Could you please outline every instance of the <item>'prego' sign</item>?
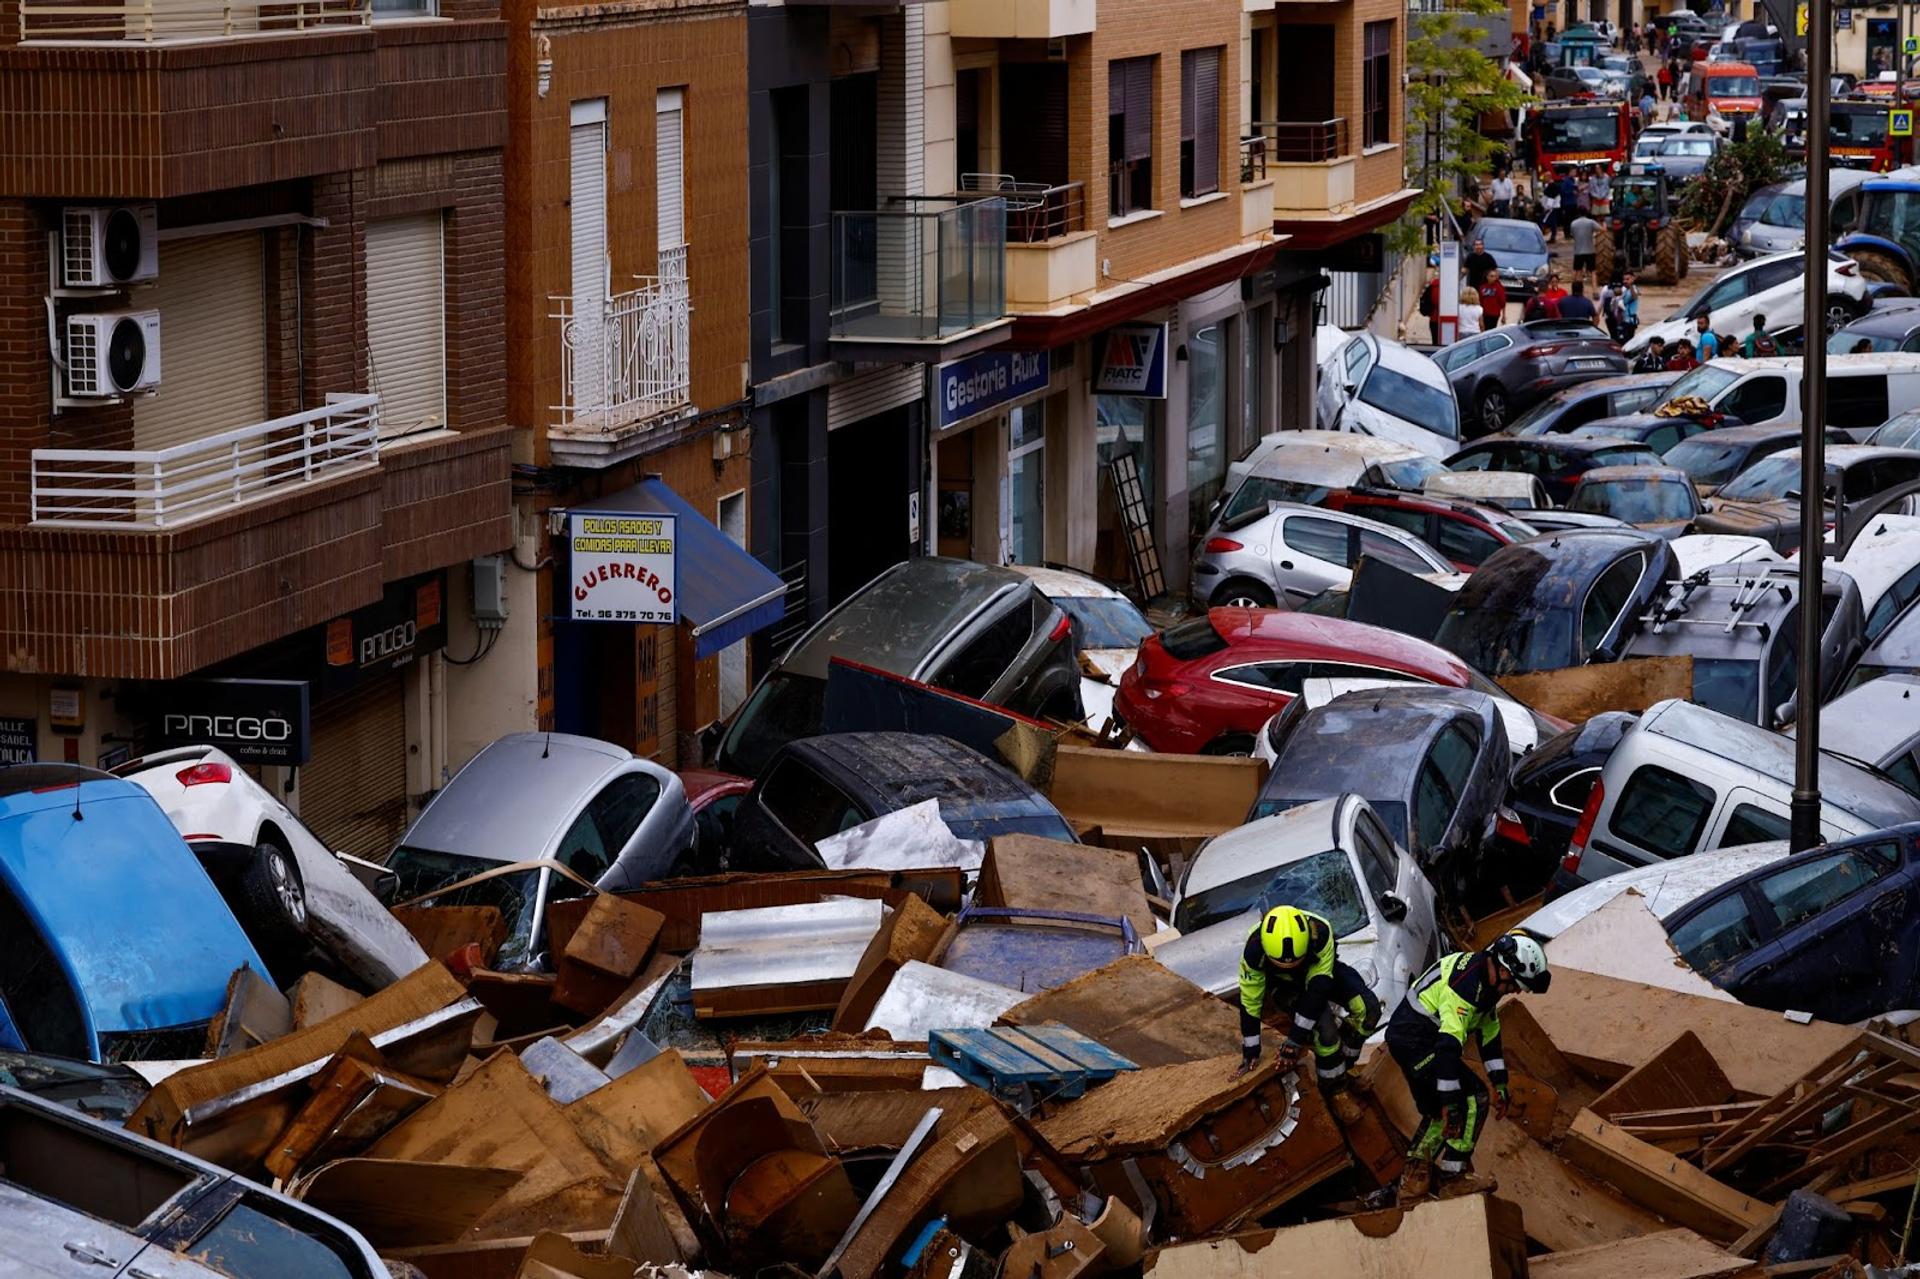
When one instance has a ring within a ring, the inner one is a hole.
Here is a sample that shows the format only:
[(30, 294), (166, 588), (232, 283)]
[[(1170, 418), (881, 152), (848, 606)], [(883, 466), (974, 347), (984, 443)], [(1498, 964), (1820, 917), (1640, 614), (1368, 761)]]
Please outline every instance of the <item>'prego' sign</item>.
[(572, 620), (672, 624), (678, 621), (676, 560), (677, 534), (675, 515), (648, 513), (569, 512), (567, 522), (570, 555), (569, 616)]

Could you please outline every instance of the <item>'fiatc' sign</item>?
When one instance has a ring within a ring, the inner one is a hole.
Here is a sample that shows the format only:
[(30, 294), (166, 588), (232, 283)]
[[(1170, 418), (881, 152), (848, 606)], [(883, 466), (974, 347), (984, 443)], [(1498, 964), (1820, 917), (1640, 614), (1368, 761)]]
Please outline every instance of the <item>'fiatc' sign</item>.
[(571, 572), (569, 614), (571, 620), (671, 624), (678, 621), (676, 561), (677, 535), (675, 515), (653, 513), (569, 512), (567, 522)]

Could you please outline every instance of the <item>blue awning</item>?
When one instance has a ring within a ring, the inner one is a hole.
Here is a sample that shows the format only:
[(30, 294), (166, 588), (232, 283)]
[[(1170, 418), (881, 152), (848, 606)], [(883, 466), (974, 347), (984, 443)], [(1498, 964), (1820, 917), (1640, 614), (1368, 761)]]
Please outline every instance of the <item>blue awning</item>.
[(785, 583), (661, 481), (651, 477), (615, 494), (581, 503), (580, 509), (598, 512), (666, 514), (677, 516), (677, 578), (681, 619), (691, 627), (697, 659), (711, 656), (784, 617)]

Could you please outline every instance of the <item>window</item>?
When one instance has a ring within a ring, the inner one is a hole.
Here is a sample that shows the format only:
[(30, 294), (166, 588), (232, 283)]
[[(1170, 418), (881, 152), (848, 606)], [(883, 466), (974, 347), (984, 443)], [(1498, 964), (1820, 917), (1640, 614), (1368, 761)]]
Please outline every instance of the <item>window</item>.
[(656, 207), (657, 245), (662, 254), (658, 275), (665, 277), (684, 271), (684, 260), (669, 260), (665, 251), (677, 249), (686, 243), (684, 216), (684, 89), (660, 89), (656, 95)]
[(1602, 573), (1589, 592), (1582, 611), (1582, 642), (1584, 650), (1589, 654), (1603, 643), (1618, 618), (1630, 602), (1645, 566), (1644, 553), (1636, 552), (1618, 561)]
[(1387, 563), (1409, 573), (1422, 574), (1436, 571), (1435, 567), (1410, 547), (1374, 531), (1361, 529), (1359, 533), (1359, 555)]
[(1364, 504), (1349, 508), (1350, 513), (1358, 514), (1424, 539), (1428, 532), (1428, 514), (1422, 511), (1387, 505)]
[(590, 803), (574, 820), (557, 848), (554, 859), (592, 884), (607, 872), (612, 863), (612, 853), (602, 836)]
[(1679, 442), (1679, 430), (1674, 424), (1663, 424), (1649, 433), (1644, 442), (1651, 450), (1662, 454)]
[(1349, 566), (1348, 527), (1336, 521), (1320, 518), (1303, 516), (1287, 518), (1283, 524), (1283, 540), (1287, 547), (1303, 555), (1341, 566)]
[(1008, 477), (1011, 501), (1007, 509), (1009, 562), (1030, 565), (1044, 562), (1045, 537), (1044, 516), (1045, 429), (1044, 400), (1012, 409), (1009, 415)]
[(1690, 966), (1703, 973), (1710, 974), (1745, 955), (1759, 945), (1760, 938), (1743, 895), (1736, 890), (1728, 896), (1711, 904), (1671, 932), (1670, 938), (1675, 949)]
[(1754, 377), (1732, 389), (1715, 407), (1720, 411), (1750, 423), (1765, 422), (1780, 416), (1785, 412), (1787, 401), (1786, 380), (1777, 376)]
[(1476, 566), (1504, 544), (1492, 534), (1475, 525), (1462, 520), (1442, 516), (1438, 523), (1437, 545), (1440, 553), (1451, 561)]
[(862, 823), (866, 819), (853, 801), (837, 788), (797, 760), (787, 759), (778, 765), (764, 787), (760, 802), (794, 836), (811, 844)]
[(1121, 217), (1153, 207), (1153, 185), (1152, 164), (1154, 57), (1139, 57), (1109, 62), (1109, 217)]
[(1615, 805), (1610, 824), (1612, 833), (1664, 859), (1693, 853), (1718, 796), (1711, 788), (1660, 767), (1647, 765), (1635, 771)]
[(1788, 819), (1752, 805), (1743, 803), (1735, 806), (1718, 846), (1725, 847), (1787, 839), (1790, 834), (1790, 823)]
[(1875, 640), (1911, 601), (1920, 596), (1920, 563), (1904, 573), (1890, 586), (1873, 606), (1866, 619), (1864, 635), (1867, 644)]
[(1300, 663), (1273, 662), (1231, 667), (1220, 670), (1215, 677), (1223, 681), (1261, 690), (1289, 695), (1299, 695), (1305, 672)]
[(1450, 464), (1449, 470), (1465, 472), (1498, 469), (1495, 465), (1496, 459), (1491, 449), (1468, 452), (1455, 457)]
[(1393, 20), (1365, 23), (1364, 33), (1363, 94), (1364, 144), (1367, 148), (1391, 142), (1391, 104)]
[(1365, 879), (1376, 900), (1384, 893), (1394, 888), (1397, 881), (1398, 865), (1393, 843), (1378, 821), (1368, 813), (1363, 813), (1357, 818), (1355, 830), (1358, 857)]
[(380, 429), (383, 439), (446, 424), (445, 317), (442, 214), (434, 212), (370, 221), (366, 228), (366, 315), (368, 356), (372, 389), (380, 395)]
[(1845, 376), (1832, 379), (1827, 385), (1827, 426), (1835, 428), (1871, 428), (1883, 423), (1889, 417), (1887, 377), (1883, 374)]
[(1220, 155), (1220, 48), (1185, 50), (1182, 56), (1181, 191), (1182, 197), (1191, 198), (1212, 193), (1219, 189)]
[(212, 1229), (185, 1248), (193, 1261), (217, 1273), (242, 1279), (265, 1275), (297, 1275), (307, 1279), (352, 1279), (356, 1272), (332, 1245), (311, 1230), (293, 1227), (277, 1217), (286, 1210), (260, 1196), (248, 1195), (226, 1213)]
[(1920, 460), (1901, 457), (1890, 457), (1874, 462), (1872, 466), (1875, 484), (1874, 492), (1879, 493), (1896, 486), (1920, 480)]
[(1747, 273), (1747, 291), (1749, 295), (1754, 295), (1801, 278), (1805, 271), (1805, 259), (1797, 256), (1793, 258), (1763, 263)]
[(1866, 885), (1899, 868), (1899, 843), (1886, 841), (1816, 858), (1797, 858), (1785, 868), (1758, 881), (1759, 894), (1771, 910), (1778, 927), (1783, 930), (1803, 923), (1842, 901)]
[(1888, 778), (1910, 793), (1920, 797), (1920, 761), (1916, 761), (1914, 754), (1909, 751), (1886, 763), (1881, 770)]
[(809, 86), (797, 85), (773, 89), (768, 95), (769, 131), (773, 146), (768, 170), (769, 194), (768, 206), (774, 223), (768, 236), (768, 300), (772, 313), (772, 341), (777, 344), (802, 343), (807, 339), (811, 286), (808, 245), (811, 232), (811, 150), (807, 132), (812, 115), (808, 103)]
[(1357, 386), (1363, 379), (1372, 362), (1372, 349), (1366, 340), (1356, 339), (1349, 344), (1344, 353), (1344, 364), (1349, 382)]
[(0, 1004), (7, 1008), (28, 1050), (81, 1058), (89, 1055), (84, 1018), (78, 1002), (58, 960), (34, 922), (7, 884), (0, 880)]
[(608, 131), (607, 102), (602, 98), (571, 103), (568, 215), (570, 219), (569, 257), (572, 322), (568, 339), (572, 354), (571, 407), (582, 413), (607, 409), (610, 390), (609, 345), (605, 316), (609, 287), (609, 268), (606, 212)]
[(1011, 666), (1032, 633), (1030, 612), (1023, 598), (1020, 605), (993, 622), (971, 640), (935, 674), (931, 682), (937, 687), (975, 698), (984, 698)]
[(1428, 854), (1441, 843), (1469, 781), (1476, 749), (1475, 738), (1463, 727), (1455, 723), (1443, 730), (1420, 770), (1414, 797), (1414, 828), (1420, 843), (1419, 853)]
[(654, 778), (644, 773), (629, 773), (615, 778), (590, 802), (588, 810), (600, 835), (602, 845), (615, 859), (632, 838), (659, 797), (661, 787)]

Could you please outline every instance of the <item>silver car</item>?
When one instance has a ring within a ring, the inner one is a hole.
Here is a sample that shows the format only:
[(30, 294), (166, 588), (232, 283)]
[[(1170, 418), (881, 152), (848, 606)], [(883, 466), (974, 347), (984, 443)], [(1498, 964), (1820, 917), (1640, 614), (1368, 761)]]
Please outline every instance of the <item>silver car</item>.
[(1365, 555), (1415, 574), (1454, 573), (1454, 566), (1412, 534), (1377, 521), (1317, 507), (1275, 501), (1264, 516), (1251, 511), (1241, 521), (1223, 520), (1204, 542), (1192, 566), (1191, 598), (1199, 607), (1294, 607), (1327, 589), (1349, 585), (1354, 565)]
[[(1789, 251), (1801, 248), (1805, 243), (1806, 181), (1802, 179), (1790, 183), (1772, 199), (1756, 221), (1744, 229), (1738, 248), (1745, 257)], [(1862, 170), (1837, 169), (1829, 174), (1830, 233), (1836, 237), (1854, 229), (1859, 213), (1860, 185), (1881, 175)]]
[[(695, 848), (697, 828), (679, 776), (612, 743), (570, 734), (529, 732), (506, 735), (487, 746), (453, 777), (405, 832), (386, 865), (398, 877), (399, 899), (428, 898), (439, 905), (496, 905), (510, 925), (496, 967), (535, 967), (543, 963), (545, 910), (549, 901), (585, 895), (593, 886), (615, 892), (672, 874)], [(484, 873), (522, 866), (446, 896), (440, 891)]]
[(77, 1275), (124, 1275), (157, 1279), (386, 1279), (390, 1272), (364, 1238), (345, 1223), (222, 1168), (12, 1087), (0, 1086), (0, 1270), (21, 1279), (64, 1279)]

